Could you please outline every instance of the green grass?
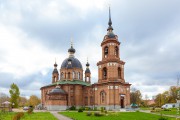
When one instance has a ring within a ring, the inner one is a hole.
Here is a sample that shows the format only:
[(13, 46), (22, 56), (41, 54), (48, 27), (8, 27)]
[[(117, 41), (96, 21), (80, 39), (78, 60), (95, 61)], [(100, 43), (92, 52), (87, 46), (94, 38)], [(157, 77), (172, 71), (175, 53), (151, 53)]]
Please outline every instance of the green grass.
[(140, 107), (140, 110), (152, 110), (152, 107)]
[[(160, 113), (168, 115), (177, 115), (177, 108), (171, 108), (173, 109), (169, 109), (172, 111), (168, 111), (160, 110), (162, 111), (157, 113)], [(178, 115), (180, 115), (180, 110), (179, 113)]]
[[(57, 120), (51, 113), (47, 112), (35, 112), (37, 113), (33, 113), (29, 115), (26, 113), (25, 114), (21, 120)], [(17, 113), (11, 112), (7, 112), (5, 113), (0, 113), (0, 120), (2, 119), (3, 120), (12, 120), (13, 116)]]
[[(107, 115), (98, 117), (93, 115), (91, 116), (86, 116), (86, 112), (81, 113), (75, 112), (60, 112), (60, 114), (61, 114), (74, 119), (77, 120), (157, 120), (161, 117), (159, 115), (149, 114), (150, 113), (134, 112), (124, 112), (110, 113)], [(168, 118), (168, 120), (175, 120), (175, 118)], [(166, 116), (165, 118), (167, 118)]]

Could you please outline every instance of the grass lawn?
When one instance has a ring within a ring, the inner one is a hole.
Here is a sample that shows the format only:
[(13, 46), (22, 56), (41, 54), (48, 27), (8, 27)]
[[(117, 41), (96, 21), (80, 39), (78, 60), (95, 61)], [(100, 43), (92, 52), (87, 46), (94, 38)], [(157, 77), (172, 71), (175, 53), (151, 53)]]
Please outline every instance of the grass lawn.
[[(26, 113), (25, 114), (21, 119), (22, 120), (57, 120), (51, 113), (47, 112), (35, 112), (37, 113), (33, 113), (29, 115)], [(2, 113), (0, 111), (0, 120), (2, 119), (3, 120), (12, 120), (13, 116), (17, 113), (12, 112)]]
[[(156, 112), (159, 113), (160, 113), (168, 115), (177, 115), (177, 108), (173, 108), (169, 110), (172, 110), (170, 111), (161, 110), (161, 112)], [(180, 115), (180, 110), (179, 113), (178, 115)]]
[(150, 107), (141, 107), (140, 110), (152, 110), (152, 108)]
[[(150, 113), (134, 112), (124, 112), (110, 113), (110, 114), (106, 116), (102, 116), (98, 117), (93, 115), (89, 116), (86, 116), (86, 112), (79, 113), (77, 112), (60, 112), (60, 114), (61, 114), (74, 119), (77, 120), (157, 120), (161, 117), (159, 115), (149, 114)], [(174, 118), (168, 118), (168, 120), (177, 120)], [(167, 118), (166, 116), (165, 118)]]

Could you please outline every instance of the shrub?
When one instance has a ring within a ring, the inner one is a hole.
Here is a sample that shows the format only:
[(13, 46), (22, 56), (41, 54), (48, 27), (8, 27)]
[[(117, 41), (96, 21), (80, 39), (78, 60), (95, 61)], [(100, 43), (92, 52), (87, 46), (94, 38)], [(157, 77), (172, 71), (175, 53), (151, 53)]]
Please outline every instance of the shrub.
[(86, 107), (83, 109), (87, 111), (90, 110), (92, 109), (89, 107)]
[(161, 116), (158, 120), (168, 120), (168, 118), (165, 118)]
[(107, 110), (105, 110), (104, 113), (107, 114)]
[(106, 107), (101, 107), (101, 112), (104, 112), (105, 108)]
[(87, 112), (86, 114), (87, 116), (91, 116), (93, 114), (91, 112)]
[(20, 112), (16, 114), (13, 118), (13, 120), (20, 120), (24, 115), (24, 113), (22, 112)]
[(22, 112), (19, 113), (20, 118), (24, 116), (24, 113)]
[(79, 112), (83, 112), (83, 109), (79, 108), (78, 111)]
[(85, 107), (80, 107), (79, 109), (85, 110)]
[(71, 110), (76, 110), (76, 107), (74, 106), (72, 106), (68, 109)]
[(104, 115), (99, 112), (95, 112), (94, 115), (95, 116), (99, 116), (97, 117), (102, 116)]
[(93, 107), (95, 108), (92, 110), (97, 111), (97, 107)]
[(28, 114), (32, 114), (33, 113), (33, 109), (34, 108), (30, 107), (27, 112)]
[(171, 111), (171, 109), (164, 109), (164, 111)]

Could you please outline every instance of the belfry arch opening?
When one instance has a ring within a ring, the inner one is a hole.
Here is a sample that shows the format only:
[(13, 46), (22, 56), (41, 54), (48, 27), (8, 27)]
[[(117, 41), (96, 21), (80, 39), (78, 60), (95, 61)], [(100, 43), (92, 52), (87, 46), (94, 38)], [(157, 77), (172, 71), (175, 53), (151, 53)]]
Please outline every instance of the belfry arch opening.
[(119, 55), (119, 50), (117, 46), (115, 48), (115, 56), (118, 57)]
[(107, 69), (108, 68), (104, 67), (102, 72), (103, 74), (102, 73), (103, 79), (107, 79)]
[(108, 55), (108, 49), (107, 45), (104, 49), (104, 57), (105, 59)]

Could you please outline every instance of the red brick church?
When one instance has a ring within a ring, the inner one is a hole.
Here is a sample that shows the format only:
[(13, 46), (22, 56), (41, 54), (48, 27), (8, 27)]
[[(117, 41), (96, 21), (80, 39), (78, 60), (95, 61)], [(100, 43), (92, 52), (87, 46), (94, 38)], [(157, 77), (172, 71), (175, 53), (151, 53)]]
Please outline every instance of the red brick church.
[(130, 86), (132, 85), (125, 81), (124, 76), (124, 66), (125, 62), (120, 59), (120, 43), (118, 40), (118, 36), (113, 33), (112, 21), (111, 20), (110, 9), (109, 11), (109, 19), (107, 31), (107, 34), (105, 35), (101, 44), (102, 52), (102, 60), (97, 62), (98, 70), (98, 79), (97, 83), (91, 84), (91, 73), (89, 68), (90, 64), (87, 62), (85, 71), (83, 74), (83, 68), (81, 63), (75, 56), (76, 51), (72, 46), (68, 49), (69, 57), (64, 60), (61, 65), (59, 72), (56, 63), (54, 65), (54, 69), (52, 73), (52, 83), (48, 85), (41, 87), (41, 94), (42, 102), (43, 106), (47, 108), (47, 110), (65, 110), (72, 106), (76, 106), (76, 108), (84, 106), (85, 107), (91, 107), (91, 108), (95, 107), (99, 108), (100, 107), (104, 107), (108, 110), (124, 108), (130, 105)]

